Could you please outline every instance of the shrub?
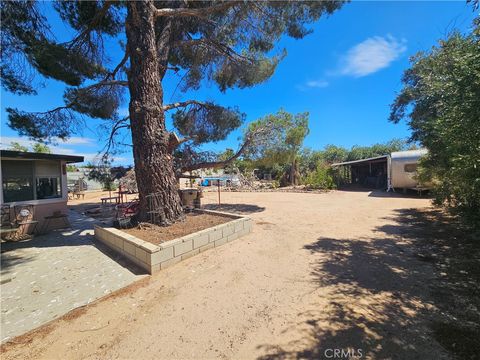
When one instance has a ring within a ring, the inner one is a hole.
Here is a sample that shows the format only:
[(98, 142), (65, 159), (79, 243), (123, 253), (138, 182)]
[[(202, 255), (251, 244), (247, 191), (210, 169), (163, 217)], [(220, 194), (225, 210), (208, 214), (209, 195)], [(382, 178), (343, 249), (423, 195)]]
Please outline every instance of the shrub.
[(280, 182), (277, 180), (273, 180), (271, 185), (273, 189), (276, 189), (280, 187)]
[(116, 191), (118, 188), (117, 184), (112, 181), (113, 182), (108, 182), (103, 184), (103, 190), (106, 191)]
[(308, 174), (304, 181), (304, 184), (313, 189), (335, 189), (336, 187), (333, 176), (331, 168), (327, 165), (323, 163), (318, 163), (316, 169)]

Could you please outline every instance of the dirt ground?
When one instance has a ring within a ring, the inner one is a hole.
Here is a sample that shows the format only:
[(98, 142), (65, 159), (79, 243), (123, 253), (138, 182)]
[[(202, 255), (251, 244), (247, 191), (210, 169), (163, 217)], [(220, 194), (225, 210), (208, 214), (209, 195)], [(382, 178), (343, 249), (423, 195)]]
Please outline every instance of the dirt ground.
[[(85, 211), (90, 209), (99, 207), (101, 203), (101, 198), (106, 197), (110, 197), (109, 191), (86, 191), (84, 197), (69, 199), (68, 202), (69, 207), (70, 207), (81, 213)], [(133, 199), (134, 197), (138, 197), (138, 195), (127, 195), (127, 200)], [(112, 197), (118, 195), (116, 192), (112, 191), (111, 194)]]
[(332, 191), (324, 194), (280, 193), (222, 193), (223, 206), (215, 206), (216, 194), (208, 194), (204, 200), (205, 207), (246, 214), (254, 218), (254, 228), (251, 234), (177, 264), (134, 286), (56, 321), (34, 333), (28, 334), (5, 346), (2, 359), (94, 359), (105, 358), (138, 359), (202, 358), (215, 359), (315, 359), (332, 358), (335, 350), (365, 359), (447, 359), (452, 357), (437, 341), (430, 324), (441, 317), (432, 289), (439, 275), (428, 254), (420, 253), (416, 233), (427, 229), (413, 219), (411, 214), (428, 210), (429, 200), (391, 196), (381, 193)]
[(130, 229), (123, 229), (123, 231), (141, 239), (154, 244), (158, 244), (194, 233), (232, 220), (232, 218), (224, 216), (220, 216), (211, 214), (187, 213), (184, 221), (178, 222), (170, 226), (166, 227), (155, 226), (147, 227), (144, 224)]

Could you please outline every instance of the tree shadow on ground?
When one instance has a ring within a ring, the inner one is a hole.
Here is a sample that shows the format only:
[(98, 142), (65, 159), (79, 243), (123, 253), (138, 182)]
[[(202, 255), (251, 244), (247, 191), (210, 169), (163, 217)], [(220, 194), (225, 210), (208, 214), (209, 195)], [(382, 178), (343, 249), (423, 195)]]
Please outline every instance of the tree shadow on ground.
[(395, 192), (391, 191), (386, 191), (386, 189), (379, 189), (364, 187), (357, 185), (350, 185), (346, 186), (342, 186), (338, 188), (338, 191), (347, 192), (352, 192), (369, 193), (368, 196), (370, 197), (393, 198), (432, 198), (428, 191), (424, 191), (421, 193), (416, 190), (408, 189), (404, 193), (403, 189), (397, 189)]
[(244, 215), (265, 211), (265, 207), (261, 207), (256, 205), (250, 204), (236, 204), (225, 203), (221, 204), (206, 204), (202, 206), (203, 209), (210, 210), (220, 211), (237, 214)]
[[(2, 281), (5, 281), (4, 276), (6, 276), (13, 271), (16, 267), (20, 266), (25, 263), (31, 261), (35, 259), (35, 255), (15, 254), (14, 253), (8, 254), (4, 253), (2, 249), (1, 258), (1, 269)], [(2, 246), (3, 248), (3, 243)]]
[(72, 204), (68, 204), (69, 210), (74, 211), (78, 213), (95, 219), (101, 221), (105, 219), (111, 218), (115, 216), (117, 211), (116, 210), (116, 203), (108, 203), (103, 205), (99, 202), (90, 202), (88, 203)]
[(415, 190), (408, 189), (407, 192), (399, 191), (394, 192), (382, 190), (374, 189), (375, 190), (370, 190), (369, 197), (392, 198), (400, 198), (423, 199), (427, 199), (431, 198), (431, 196), (428, 191), (424, 191), (421, 193)]
[(418, 250), (417, 257), (426, 262), (432, 263), (436, 276), (431, 285), (431, 294), (440, 316), (433, 321), (430, 326), (433, 331), (435, 339), (445, 348), (458, 358), (467, 359), (477, 359), (480, 355), (480, 291), (480, 233), (478, 229), (469, 228), (457, 218), (449, 215), (445, 211), (430, 209), (403, 209), (397, 211), (394, 217), (399, 222), (395, 225), (382, 226), (379, 230), (392, 234), (402, 234), (403, 238), (416, 239)]
[[(445, 344), (445, 336), (440, 336), (437, 327), (444, 322), (441, 312), (453, 304), (434, 294), (439, 290), (444, 293), (445, 280), (439, 278), (435, 257), (441, 252), (445, 241), (450, 241), (448, 225), (438, 211), (427, 216), (419, 210), (397, 210), (392, 220), (395, 224), (382, 226), (375, 229), (380, 235), (371, 238), (349, 239), (320, 238), (315, 242), (304, 247), (314, 260), (310, 280), (321, 295), (316, 303), (306, 311), (298, 314), (297, 320), (283, 331), (301, 332), (302, 337), (281, 345), (262, 345), (258, 348), (265, 354), (259, 359), (331, 359), (335, 348), (350, 351), (349, 355), (359, 355), (358, 348), (362, 353), (362, 357), (384, 359), (436, 359), (449, 357), (442, 347), (452, 351), (467, 358), (478, 356), (477, 345), (469, 340), (470, 351), (466, 345), (461, 346), (464, 351), (458, 351), (459, 337), (465, 335), (465, 330), (456, 336), (456, 345)], [(450, 327), (441, 326), (450, 335), (460, 325), (458, 321)], [(427, 238), (432, 231), (435, 235), (429, 239), (444, 238), (438, 243), (427, 242)], [(458, 296), (457, 289), (449, 288), (451, 301)], [(477, 333), (467, 331), (470, 340)], [(439, 227), (431, 231), (431, 225), (437, 223)]]

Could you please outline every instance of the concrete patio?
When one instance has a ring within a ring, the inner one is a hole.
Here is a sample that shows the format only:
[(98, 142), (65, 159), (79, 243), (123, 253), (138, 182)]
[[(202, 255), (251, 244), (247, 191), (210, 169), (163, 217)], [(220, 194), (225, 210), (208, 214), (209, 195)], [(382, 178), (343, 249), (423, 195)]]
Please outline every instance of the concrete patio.
[(0, 277), (1, 289), (1, 341), (20, 335), (62, 315), (71, 310), (89, 303), (146, 276), (142, 270), (120, 259), (100, 244), (94, 241), (93, 228), (97, 221), (70, 210), (69, 217), (72, 229), (53, 231), (48, 234), (36, 237), (32, 240), (20, 242), (11, 242), (1, 243), (1, 273)]

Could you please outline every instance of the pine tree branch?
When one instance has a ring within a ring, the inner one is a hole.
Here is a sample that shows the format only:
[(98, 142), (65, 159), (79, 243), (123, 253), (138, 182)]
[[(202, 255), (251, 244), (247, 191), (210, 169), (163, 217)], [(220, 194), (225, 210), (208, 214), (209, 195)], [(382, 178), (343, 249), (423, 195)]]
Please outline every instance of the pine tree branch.
[(112, 72), (111, 72), (105, 77), (105, 81), (109, 79), (115, 79), (115, 77), (118, 72), (125, 64), (128, 60), (130, 55), (129, 54), (128, 50), (126, 50), (124, 56), (120, 62), (115, 68)]
[(199, 101), (193, 100), (189, 100), (182, 102), (178, 102), (170, 104), (164, 105), (163, 108), (164, 111), (168, 111), (172, 109), (183, 107), (186, 107), (190, 105), (197, 105), (205, 107), (207, 107), (207, 104), (204, 103)]
[(263, 137), (267, 136), (275, 127), (280, 126), (275, 124), (271, 120), (262, 126), (254, 129), (250, 129), (246, 135), (244, 141), (242, 145), (236, 153), (228, 159), (219, 161), (206, 162), (202, 162), (195, 164), (185, 166), (181, 167), (181, 172), (191, 171), (206, 168), (216, 168), (223, 167), (227, 165), (238, 158), (246, 151), (248, 147), (259, 141), (262, 141)]
[(177, 147), (182, 144), (186, 142), (195, 140), (197, 138), (194, 136), (190, 137), (186, 137), (179, 140), (176, 146)]
[(130, 118), (128, 115), (127, 117), (117, 120), (113, 126), (109, 136), (109, 138), (106, 145), (104, 146), (104, 150), (102, 150), (103, 154), (102, 158), (106, 158), (110, 152), (110, 150), (113, 146), (115, 144), (115, 140), (114, 139), (116, 134), (120, 129), (125, 128), (130, 128), (130, 124), (126, 123), (129, 119)]
[(202, 8), (166, 8), (156, 9), (155, 17), (166, 17), (170, 16), (177, 17), (190, 17), (188, 16), (203, 18), (207, 17), (208, 15), (226, 10), (240, 3), (240, 1), (228, 1), (220, 3), (208, 7)]
[(202, 162), (195, 164), (182, 167), (181, 170), (182, 172), (186, 172), (206, 168), (218, 168), (223, 167), (227, 165), (241, 156), (248, 146), (251, 144), (252, 140), (251, 138), (247, 138), (237, 152), (233, 156), (228, 159), (219, 161), (207, 162)]
[[(98, 87), (107, 86), (128, 86), (128, 81), (114, 80), (103, 80), (99, 82), (88, 86), (84, 88), (79, 88), (82, 90), (87, 90), (87, 91), (98, 88)], [(75, 98), (74, 100), (66, 104), (67, 105), (57, 107), (51, 110), (50, 110), (43, 112), (37, 112), (34, 114), (44, 115), (51, 114), (58, 111), (62, 110), (66, 110), (72, 108), (77, 102)]]
[(70, 42), (70, 48), (74, 47), (76, 45), (80, 42), (86, 41), (88, 35), (89, 35), (96, 25), (98, 25), (103, 18), (106, 14), (110, 7), (112, 3), (112, 1), (111, 1), (106, 0), (101, 9), (96, 13), (89, 24), (86, 29), (82, 31), (79, 35), (72, 40)]
[(195, 140), (197, 138), (196, 136), (192, 136), (186, 137), (180, 139), (176, 133), (177, 132), (171, 132), (169, 137), (168, 150), (169, 153), (172, 153), (177, 147), (186, 142)]
[(127, 87), (128, 85), (128, 81), (122, 80), (103, 80), (99, 82), (88, 86), (84, 88), (80, 88), (83, 90), (88, 90), (104, 86), (123, 86)]
[(193, 39), (178, 41), (173, 45), (180, 46), (202, 46), (213, 50), (219, 54), (225, 56), (233, 61), (238, 62), (248, 62), (253, 64), (254, 60), (248, 57), (238, 54), (235, 50), (228, 46), (219, 42), (214, 41), (210, 39), (200, 38), (198, 39)]

